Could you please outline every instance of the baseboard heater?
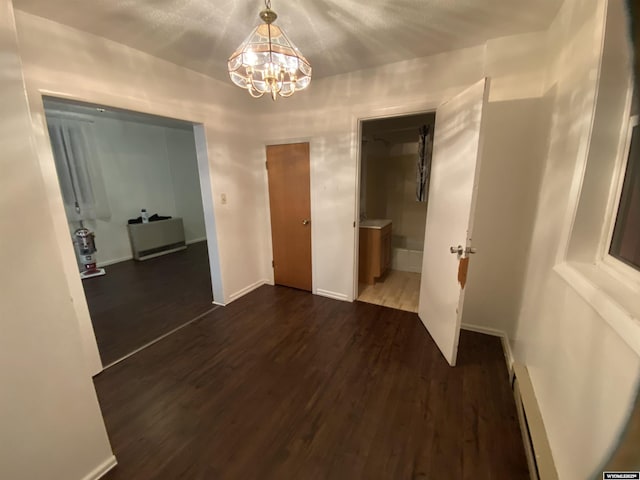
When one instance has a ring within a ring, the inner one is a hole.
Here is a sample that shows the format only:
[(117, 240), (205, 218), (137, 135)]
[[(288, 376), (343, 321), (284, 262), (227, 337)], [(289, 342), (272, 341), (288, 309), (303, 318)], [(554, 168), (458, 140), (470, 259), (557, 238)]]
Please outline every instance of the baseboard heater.
[(528, 463), (531, 480), (558, 480), (558, 477), (543, 421), (535, 395), (532, 383), (527, 368), (523, 365), (514, 363), (512, 385), (526, 454)]
[(147, 223), (133, 224), (127, 225), (133, 257), (136, 260), (145, 260), (178, 251), (186, 249), (185, 236), (182, 218), (171, 218), (173, 219), (161, 220)]

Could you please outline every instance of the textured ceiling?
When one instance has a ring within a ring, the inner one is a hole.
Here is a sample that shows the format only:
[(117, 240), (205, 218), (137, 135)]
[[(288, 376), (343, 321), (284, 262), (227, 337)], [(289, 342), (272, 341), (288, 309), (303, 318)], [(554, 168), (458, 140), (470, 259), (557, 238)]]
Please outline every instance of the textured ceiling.
[[(316, 78), (432, 54), (482, 43), (491, 38), (546, 29), (563, 0), (272, 0), (272, 8), (280, 15), (277, 21), (312, 64)], [(15, 8), (125, 44), (153, 55), (219, 79), (227, 79), (226, 60), (254, 26), (260, 23), (257, 15), (264, 3), (258, 0), (14, 0)]]

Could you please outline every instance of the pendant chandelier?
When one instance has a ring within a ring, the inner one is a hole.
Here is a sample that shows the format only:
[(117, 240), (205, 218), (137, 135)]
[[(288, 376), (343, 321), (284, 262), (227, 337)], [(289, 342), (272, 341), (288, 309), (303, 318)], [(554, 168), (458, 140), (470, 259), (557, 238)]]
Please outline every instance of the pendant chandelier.
[(277, 19), (276, 13), (271, 10), (271, 0), (265, 0), (265, 9), (260, 12), (259, 16), (264, 23), (256, 27), (247, 38), (230, 57), (228, 61), (228, 69), (230, 77), (234, 84), (247, 90), (252, 97), (257, 98), (269, 93), (274, 101), (278, 96), (288, 97), (297, 91), (305, 89), (310, 83), (312, 70), (310, 64), (297, 48), (288, 38), (282, 29), (272, 23)]

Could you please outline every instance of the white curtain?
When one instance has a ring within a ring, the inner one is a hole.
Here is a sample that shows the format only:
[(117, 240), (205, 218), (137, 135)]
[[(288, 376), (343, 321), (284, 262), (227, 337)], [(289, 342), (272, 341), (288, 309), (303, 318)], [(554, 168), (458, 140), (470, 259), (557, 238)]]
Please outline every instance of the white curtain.
[(108, 221), (111, 215), (94, 139), (93, 124), (88, 121), (66, 117), (47, 113), (47, 123), (55, 162), (67, 217), (69, 221), (79, 221), (100, 219)]

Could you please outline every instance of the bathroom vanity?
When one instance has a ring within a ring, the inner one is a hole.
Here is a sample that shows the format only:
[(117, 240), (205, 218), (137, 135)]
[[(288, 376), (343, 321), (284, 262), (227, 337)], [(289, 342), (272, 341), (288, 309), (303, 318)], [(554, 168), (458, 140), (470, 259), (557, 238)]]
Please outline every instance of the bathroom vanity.
[(368, 219), (360, 222), (359, 235), (359, 279), (360, 283), (374, 284), (376, 279), (384, 275), (391, 266), (392, 248), (392, 224), (391, 220), (385, 219)]

